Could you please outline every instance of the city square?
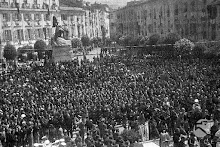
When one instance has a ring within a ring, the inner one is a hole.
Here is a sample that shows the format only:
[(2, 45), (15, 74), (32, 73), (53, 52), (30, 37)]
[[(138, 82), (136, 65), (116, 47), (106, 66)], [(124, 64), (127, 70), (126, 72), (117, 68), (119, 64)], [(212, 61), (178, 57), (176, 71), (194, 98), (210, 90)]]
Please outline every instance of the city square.
[(0, 147), (220, 147), (220, 0), (127, 0), (121, 1), (107, 0), (0, 0), (0, 7)]

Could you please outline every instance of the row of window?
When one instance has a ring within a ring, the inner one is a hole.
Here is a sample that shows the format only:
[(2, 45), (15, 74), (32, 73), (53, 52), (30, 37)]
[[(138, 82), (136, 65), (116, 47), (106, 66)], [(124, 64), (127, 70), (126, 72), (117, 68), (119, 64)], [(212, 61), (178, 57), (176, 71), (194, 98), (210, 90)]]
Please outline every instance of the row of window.
[[(67, 21), (68, 20), (68, 16), (70, 15), (65, 14), (61, 14), (61, 20), (63, 21)], [(77, 22), (81, 21), (79, 20), (83, 21), (83, 18), (81, 18), (77, 16)], [(72, 15), (70, 17), (72, 22), (73, 20), (74, 22), (74, 15)]]
[[(183, 13), (184, 13), (189, 11), (194, 12), (202, 6), (203, 7), (205, 6), (205, 8), (207, 4), (207, 0), (203, 0), (203, 5), (199, 6), (200, 5), (195, 2), (197, 1), (193, 1), (189, 3), (188, 2), (184, 2), (183, 5), (179, 6), (181, 5), (175, 4), (174, 13), (174, 15), (178, 15), (180, 12), (181, 14), (180, 10), (181, 8)], [(205, 10), (206, 9), (202, 8), (203, 13)]]
[[(6, 22), (10, 22), (12, 17), (13, 22), (14, 21), (22, 21), (22, 14), (20, 13), (12, 13), (14, 14), (7, 13), (3, 13), (3, 21)], [(29, 21), (33, 20), (33, 16), (32, 18), (33, 15), (29, 13), (24, 13), (23, 16), (25, 21)], [(42, 15), (40, 14), (34, 14), (34, 20), (39, 21), (43, 20), (42, 19)], [(44, 19), (45, 21), (49, 21), (51, 18), (49, 14), (44, 14)]]
[[(148, 10), (144, 10), (139, 13), (137, 11), (137, 14), (134, 10), (130, 10), (127, 12), (121, 13), (117, 15), (117, 19), (119, 19), (126, 20), (126, 16), (128, 17), (127, 19), (131, 20), (136, 18), (138, 19), (142, 18), (143, 19), (147, 19), (149, 17), (151, 20), (152, 18), (157, 19), (157, 11), (155, 7), (154, 9), (150, 9), (148, 13)], [(161, 6), (159, 11), (158, 13), (158, 17), (162, 18), (163, 17), (165, 16), (170, 17), (170, 12), (171, 14), (170, 10), (169, 5), (163, 7)]]
[[(34, 5), (35, 4), (39, 4), (37, 3), (41, 0), (33, 0)], [(8, 3), (8, 1), (6, 0), (1, 0), (2, 3)], [(29, 0), (23, 0), (23, 3), (26, 4), (27, 4)], [(12, 3), (17, 3), (19, 1), (15, 0), (12, 0)], [(48, 0), (44, 0), (43, 3), (47, 3)], [(52, 3), (55, 3), (55, 0), (51, 0)]]
[(4, 42), (9, 41), (16, 41), (14, 42), (20, 41), (24, 41), (40, 39), (44, 38), (47, 39), (51, 38), (52, 33), (52, 29), (50, 28), (40, 28), (38, 29), (25, 29), (27, 30), (19, 29), (17, 30), (12, 32), (11, 30), (4, 30), (3, 33), (3, 40)]

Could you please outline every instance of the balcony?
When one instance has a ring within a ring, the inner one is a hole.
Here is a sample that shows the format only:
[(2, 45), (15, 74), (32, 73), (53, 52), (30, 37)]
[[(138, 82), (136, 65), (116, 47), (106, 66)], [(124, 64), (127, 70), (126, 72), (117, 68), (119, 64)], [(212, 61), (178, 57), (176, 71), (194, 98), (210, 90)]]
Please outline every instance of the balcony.
[(20, 8), (20, 4), (18, 2), (17, 4), (13, 2), (12, 4), (11, 2), (11, 8), (17, 8), (17, 5), (19, 9)]
[(68, 24), (68, 21), (66, 20), (62, 20), (63, 24), (66, 25)]
[(71, 21), (72, 26), (75, 26), (75, 22), (73, 21)]
[(35, 21), (34, 25), (35, 23), (35, 26), (40, 26), (41, 25), (40, 21)]
[(3, 8), (8, 8), (9, 6), (8, 2), (0, 2), (0, 7)]
[(3, 21), (3, 27), (8, 27), (8, 23), (5, 21)]
[(15, 26), (22, 26), (22, 22), (18, 20), (13, 22), (15, 23)]
[(28, 24), (25, 26), (31, 26), (31, 21), (29, 20), (25, 22)]
[(22, 6), (22, 8), (26, 9), (30, 9), (30, 3), (23, 3)]
[(48, 9), (49, 7), (49, 5), (45, 3), (43, 3), (42, 8), (43, 9)]
[(33, 4), (32, 7), (34, 9), (40, 9), (40, 4)]
[(52, 10), (56, 10), (57, 6), (54, 2), (51, 7)]
[(51, 21), (46, 21), (46, 25), (49, 26), (51, 25)]
[(24, 16), (24, 19), (27, 23), (27, 21), (31, 21), (32, 20), (31, 16)]

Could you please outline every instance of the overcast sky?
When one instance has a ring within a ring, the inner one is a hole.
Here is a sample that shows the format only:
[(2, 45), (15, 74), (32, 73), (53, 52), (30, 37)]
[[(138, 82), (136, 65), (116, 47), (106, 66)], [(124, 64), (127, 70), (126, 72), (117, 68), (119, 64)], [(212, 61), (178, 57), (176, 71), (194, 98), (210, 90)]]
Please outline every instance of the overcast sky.
[(84, 0), (92, 3), (96, 2), (99, 3), (103, 3), (107, 4), (105, 3), (109, 4), (113, 5), (111, 4), (117, 5), (121, 5), (119, 6), (124, 5), (126, 5), (127, 2), (132, 0)]

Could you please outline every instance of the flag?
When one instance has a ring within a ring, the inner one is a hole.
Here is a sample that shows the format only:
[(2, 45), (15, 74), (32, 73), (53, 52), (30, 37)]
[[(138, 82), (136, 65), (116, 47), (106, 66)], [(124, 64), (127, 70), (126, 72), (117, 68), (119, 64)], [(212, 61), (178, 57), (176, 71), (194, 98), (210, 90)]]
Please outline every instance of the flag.
[(43, 28), (43, 29), (45, 40), (47, 39), (47, 32), (46, 28)]
[(56, 27), (58, 24), (57, 20), (55, 16), (53, 16), (53, 27)]
[(15, 2), (15, 5), (17, 9), (17, 12), (20, 13), (19, 4), (20, 3)]
[(50, 15), (50, 11), (49, 6), (50, 5), (46, 4), (48, 11), (48, 15)]

